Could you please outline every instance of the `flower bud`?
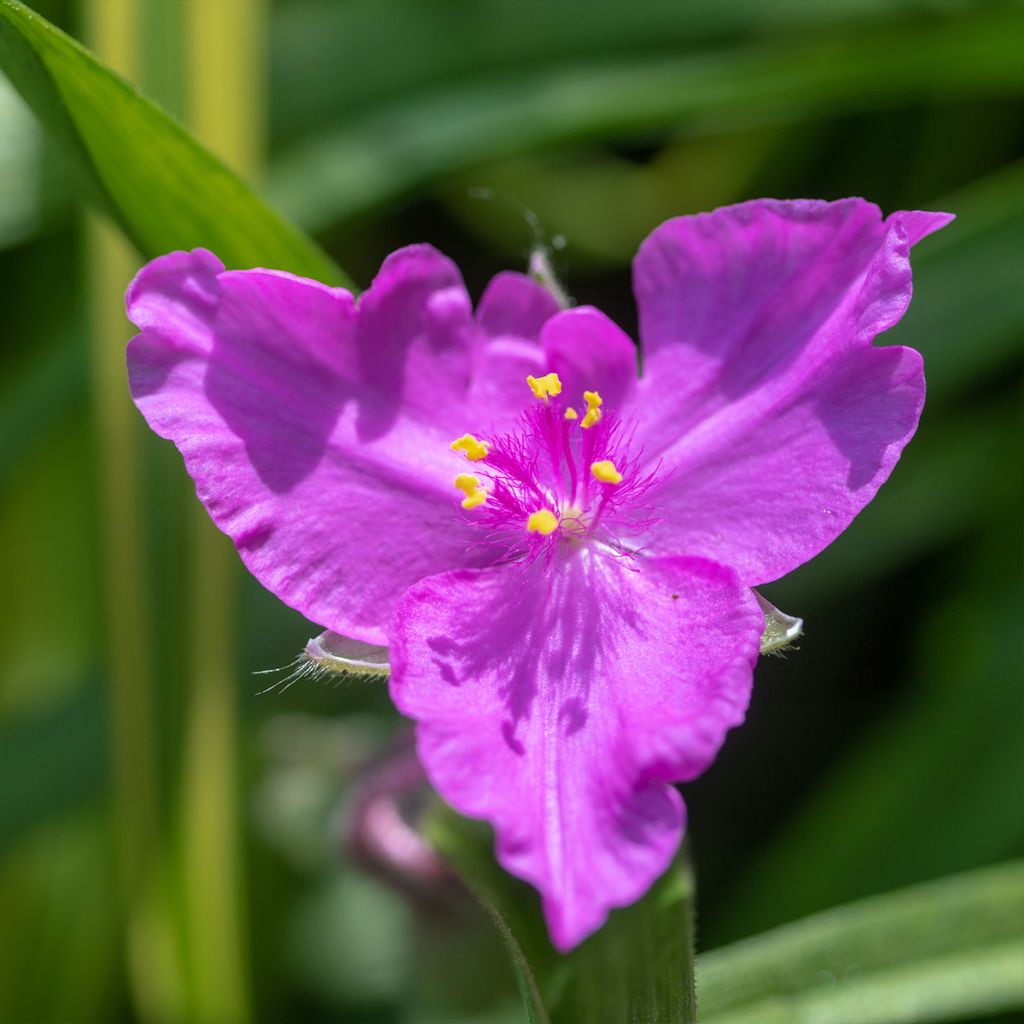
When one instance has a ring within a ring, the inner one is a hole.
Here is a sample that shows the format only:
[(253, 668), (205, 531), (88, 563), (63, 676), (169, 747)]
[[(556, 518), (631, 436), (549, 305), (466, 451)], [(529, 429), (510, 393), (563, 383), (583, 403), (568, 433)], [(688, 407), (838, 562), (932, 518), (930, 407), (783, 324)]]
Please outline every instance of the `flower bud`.
[(793, 644), (803, 634), (803, 620), (783, 613), (760, 595), (757, 591), (753, 591), (765, 616), (765, 624), (760, 643), (760, 654), (778, 655)]
[(390, 672), (387, 647), (369, 644), (331, 631), (326, 631), (309, 640), (302, 655), (304, 662), (318, 673), (338, 677), (386, 680)]

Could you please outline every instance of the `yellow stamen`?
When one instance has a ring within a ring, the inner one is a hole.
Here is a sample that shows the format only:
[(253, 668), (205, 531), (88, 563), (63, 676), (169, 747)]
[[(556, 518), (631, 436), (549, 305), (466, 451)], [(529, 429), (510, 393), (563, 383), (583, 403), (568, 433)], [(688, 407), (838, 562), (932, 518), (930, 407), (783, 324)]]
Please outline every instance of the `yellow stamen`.
[(602, 414), (600, 408), (603, 401), (598, 392), (594, 391), (585, 391), (584, 398), (587, 404), (587, 411), (581, 423), (581, 428), (586, 429), (597, 423), (601, 418)]
[(558, 528), (559, 522), (556, 516), (548, 509), (543, 508), (534, 512), (528, 517), (527, 524), (527, 530), (530, 532), (535, 532), (546, 536), (553, 532)]
[(485, 502), (487, 495), (486, 490), (479, 486), (479, 481), (477, 477), (471, 474), (459, 474), (455, 479), (454, 484), (455, 488), (463, 492), (466, 496), (461, 503), (463, 508), (472, 509)]
[(486, 443), (480, 441), (471, 435), (467, 433), (451, 443), (450, 448), (454, 451), (463, 451), (468, 461), (479, 461), (484, 459), (488, 453), (488, 447)]
[(561, 393), (562, 384), (556, 372), (552, 372), (536, 379), (531, 375), (527, 376), (526, 380), (536, 398), (546, 400), (550, 394), (556, 396)]
[(566, 409), (564, 415), (564, 419), (572, 421), (578, 419), (578, 414), (574, 408), (570, 406)]
[(618, 471), (611, 459), (592, 462), (591, 470), (594, 477), (599, 481), (611, 484), (618, 484), (623, 478), (622, 474)]

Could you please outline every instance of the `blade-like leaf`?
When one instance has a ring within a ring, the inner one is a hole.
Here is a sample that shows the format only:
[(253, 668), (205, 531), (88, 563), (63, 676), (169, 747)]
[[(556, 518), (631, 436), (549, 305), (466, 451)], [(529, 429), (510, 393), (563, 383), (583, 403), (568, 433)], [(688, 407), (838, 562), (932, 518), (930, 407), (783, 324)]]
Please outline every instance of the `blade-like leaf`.
[(593, 137), (621, 137), (688, 123), (697, 131), (719, 124), (777, 123), (845, 111), (870, 110), (944, 96), (1005, 96), (1021, 92), (1014, 12), (994, 11), (885, 30), (851, 31), (841, 36), (728, 49), (683, 58), (654, 50), (638, 57), (488, 73), (457, 81), (445, 81), (375, 104), (298, 144), (272, 169), (270, 190), (279, 205), (309, 229), (344, 220), (420, 185), (491, 160), (553, 144)]
[[(1024, 812), (1019, 795), (1024, 761), (1019, 661), (1021, 588), (1019, 578), (999, 571), (1019, 548), (1019, 484), (1004, 468), (1014, 457), (1009, 453), (990, 470), (1004, 486), (987, 492), (1003, 526), (988, 525), (986, 542), (966, 564), (947, 558), (934, 607), (918, 628), (913, 672), (906, 693), (886, 708), (876, 725), (819, 776), (803, 806), (786, 822), (737, 881), (711, 928), (735, 937), (860, 897), (1017, 855), (1024, 837)], [(1016, 437), (1011, 417), (996, 422), (1004, 426), (1009, 448)], [(990, 434), (989, 445), (1001, 443)]]
[(692, 881), (684, 855), (680, 857), (642, 900), (630, 907), (613, 912), (605, 926), (567, 955), (558, 955), (548, 941), (536, 893), (498, 868), (490, 848), (488, 828), (465, 820), (440, 805), (429, 821), (429, 837), (476, 896), (499, 931), (514, 964), (530, 1024), (541, 1022), (589, 1024), (611, 1021), (686, 1024), (695, 1020), (692, 942)]
[(101, 687), (92, 683), (55, 708), (14, 721), (0, 730), (0, 771), (5, 779), (20, 779), (19, 784), (0, 787), (0, 853), (5, 853), (10, 845), (32, 828), (78, 808), (85, 802), (101, 796), (106, 780), (106, 766), (103, 756), (106, 726)]
[(428, 822), (428, 834), (434, 845), (450, 863), (479, 902), (497, 929), (511, 959), (522, 999), (530, 1024), (548, 1024), (550, 1018), (541, 990), (542, 978), (548, 971), (555, 955), (544, 939), (542, 924), (530, 913), (527, 900), (517, 899), (512, 892), (516, 884), (503, 876), (486, 844), (486, 829), (461, 819), (446, 807), (438, 805)]
[(62, 423), (68, 414), (80, 410), (82, 405), (81, 380), (86, 371), (84, 348), (69, 325), (57, 340), (45, 339), (36, 342), (39, 352), (33, 352), (26, 365), (8, 373), (0, 392), (0, 496), (10, 486), (17, 467), (35, 454), (36, 445)]
[[(625, 19), (619, 0), (520, 0), (477, 0), (465, 6), (416, 0), (293, 0), (273, 6), (271, 55), (274, 84), (269, 101), (279, 134), (291, 136), (314, 130), (330, 120), (400, 94), (415, 95), (441, 81), (498, 71), (613, 59), (625, 52), (681, 53), (736, 38), (769, 38), (823, 30), (837, 32), (871, 26), (879, 34), (914, 12), (907, 0), (861, 0), (853, 4), (765, 3), (761, 0), (732, 0), (728, 3), (689, 3), (682, 9), (678, 0), (634, 0)], [(381, 52), (393, 55), (392, 60), (380, 61)]]
[(312, 241), (273, 212), (239, 178), (199, 144), (179, 124), (148, 101), (73, 40), (16, 0), (0, 0), (0, 66), (62, 147), (84, 179), (91, 196), (109, 211), (146, 258), (172, 250), (200, 246), (212, 248), (230, 267), (266, 265), (334, 283), (345, 283), (344, 275)]
[(697, 973), (702, 1023), (711, 1024), (905, 1024), (969, 1019), (1024, 1008), (1024, 861), (957, 876), (831, 910), (698, 958)]

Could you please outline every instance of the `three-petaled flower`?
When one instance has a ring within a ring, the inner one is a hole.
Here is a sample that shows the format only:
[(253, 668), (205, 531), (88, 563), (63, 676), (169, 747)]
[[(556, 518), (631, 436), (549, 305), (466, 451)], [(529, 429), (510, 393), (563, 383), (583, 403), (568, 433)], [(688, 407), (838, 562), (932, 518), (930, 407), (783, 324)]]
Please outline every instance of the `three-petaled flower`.
[(392, 699), (416, 723), (419, 755), (433, 784), (456, 809), (494, 824), (500, 862), (539, 889), (553, 942), (564, 951), (601, 925), (609, 909), (636, 900), (669, 863), (684, 829), (684, 804), (673, 785), (706, 770), (728, 730), (744, 718), (764, 620), (752, 587), (779, 578), (830, 543), (874, 495), (916, 428), (925, 393), (920, 356), (909, 348), (872, 346), (873, 338), (901, 318), (911, 295), (910, 245), (952, 219), (946, 214), (901, 211), (883, 221), (875, 206), (853, 198), (834, 203), (758, 201), (664, 223), (642, 244), (634, 265), (643, 373), (631, 338), (594, 307), (560, 309), (552, 295), (523, 274), (501, 273), (491, 282), (474, 312), (456, 266), (429, 246), (410, 246), (391, 255), (358, 303), (349, 292), (270, 270), (228, 271), (206, 250), (173, 253), (146, 265), (128, 291), (128, 314), (141, 330), (127, 350), (132, 394), (154, 431), (178, 445), (204, 504), (256, 577), (278, 597), (327, 629), (390, 650)]

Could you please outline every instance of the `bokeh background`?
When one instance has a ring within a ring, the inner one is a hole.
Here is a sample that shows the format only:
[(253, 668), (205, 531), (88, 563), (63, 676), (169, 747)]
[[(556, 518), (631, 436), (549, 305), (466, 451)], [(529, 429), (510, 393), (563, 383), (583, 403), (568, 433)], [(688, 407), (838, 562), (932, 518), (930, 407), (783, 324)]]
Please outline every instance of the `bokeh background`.
[[(706, 776), (687, 787), (702, 951), (844, 901), (1024, 853), (1021, 542), (1021, 353), (1024, 324), (1024, 18), (1018, 5), (946, 2), (727, 2), (539, 0), (63, 0), (33, 6), (120, 68), (320, 240), (357, 283), (366, 284), (388, 251), (427, 240), (456, 259), (474, 296), (497, 270), (524, 267), (534, 235), (512, 203), (471, 199), (472, 187), (493, 187), (536, 211), (569, 292), (635, 330), (628, 263), (640, 240), (664, 218), (759, 196), (868, 197), (883, 207), (952, 210), (959, 220), (914, 250), (915, 300), (903, 322), (882, 340), (912, 344), (925, 354), (930, 393), (920, 431), (878, 499), (826, 553), (765, 593), (807, 624), (799, 652), (761, 662), (750, 716)], [(0, 924), (0, 1021), (519, 1021), (512, 973), (488, 921), (457, 889), (414, 901), (357, 862), (343, 836), (367, 774), (405, 729), (379, 685), (308, 683), (260, 694), (316, 629), (260, 589), (201, 515), (175, 450), (149, 434), (128, 401), (120, 355), (130, 333), (119, 298), (139, 259), (81, 205), (76, 180), (12, 89), (0, 78)]]

